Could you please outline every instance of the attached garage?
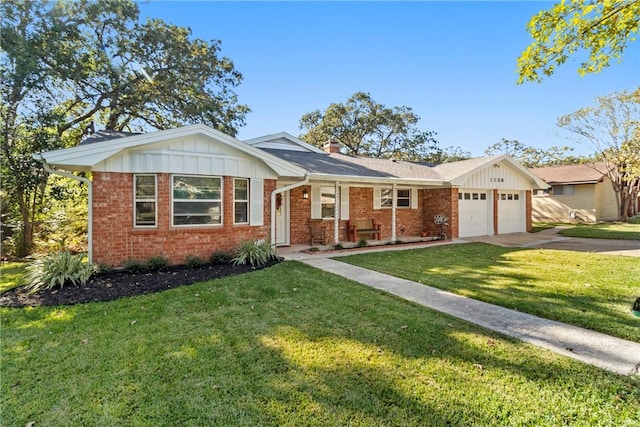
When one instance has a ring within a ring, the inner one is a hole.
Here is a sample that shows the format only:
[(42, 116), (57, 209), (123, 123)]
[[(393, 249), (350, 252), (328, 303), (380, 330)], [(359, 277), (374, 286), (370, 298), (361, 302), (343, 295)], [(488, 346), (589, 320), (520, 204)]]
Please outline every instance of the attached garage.
[(486, 190), (473, 189), (469, 190), (459, 190), (458, 197), (459, 221), (459, 237), (465, 237), (486, 235), (493, 234), (491, 207), (492, 207), (491, 198)]
[(457, 237), (467, 237), (522, 232), (526, 232), (531, 223), (530, 212), (530, 201), (532, 190), (539, 188), (545, 188), (546, 184), (528, 170), (506, 155), (502, 155), (439, 165), (434, 168), (440, 176), (449, 181), (457, 190), (457, 197), (453, 198), (458, 201)]

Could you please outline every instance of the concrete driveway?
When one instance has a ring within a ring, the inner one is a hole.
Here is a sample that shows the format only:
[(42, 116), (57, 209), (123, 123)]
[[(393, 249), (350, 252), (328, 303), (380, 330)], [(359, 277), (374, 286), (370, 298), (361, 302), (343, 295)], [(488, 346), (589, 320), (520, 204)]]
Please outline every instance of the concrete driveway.
[(565, 237), (558, 234), (561, 229), (555, 228), (535, 233), (517, 233), (489, 236), (474, 237), (459, 239), (465, 241), (482, 242), (507, 247), (537, 247), (541, 248), (585, 252), (594, 252), (609, 255), (620, 255), (625, 256), (640, 257), (640, 241), (634, 240), (595, 239), (581, 238)]

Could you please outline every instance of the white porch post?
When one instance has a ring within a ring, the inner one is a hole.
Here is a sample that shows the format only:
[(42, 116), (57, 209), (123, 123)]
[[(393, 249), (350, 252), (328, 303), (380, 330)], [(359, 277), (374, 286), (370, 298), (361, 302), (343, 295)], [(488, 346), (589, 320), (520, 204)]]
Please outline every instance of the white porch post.
[(396, 213), (397, 197), (396, 184), (392, 184), (392, 215), (391, 220), (392, 224), (391, 235), (391, 241), (394, 242), (397, 240), (396, 237)]
[(340, 195), (339, 183), (336, 181), (334, 184), (335, 199), (334, 202), (334, 245), (337, 245), (339, 242), (339, 231), (340, 209), (340, 202), (341, 204)]

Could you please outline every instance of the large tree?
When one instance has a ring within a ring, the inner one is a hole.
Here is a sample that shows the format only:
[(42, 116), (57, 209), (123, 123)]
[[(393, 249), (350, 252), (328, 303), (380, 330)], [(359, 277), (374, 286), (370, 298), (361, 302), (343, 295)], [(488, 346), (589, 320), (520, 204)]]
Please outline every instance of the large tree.
[(0, 6), (2, 12), (0, 67), (2, 105), (0, 109), (0, 153), (2, 157), (2, 181), (10, 200), (19, 205), (21, 232), (20, 256), (29, 252), (33, 235), (32, 222), (45, 193), (46, 175), (30, 156), (35, 152), (77, 144), (83, 134), (94, 128), (140, 131), (150, 129), (163, 129), (191, 123), (203, 123), (232, 135), (243, 125), (248, 108), (238, 104), (233, 88), (240, 83), (242, 76), (234, 68), (232, 61), (219, 55), (220, 42), (193, 38), (190, 30), (153, 19), (140, 23), (138, 5), (131, 0), (71, 1), (3, 1)]
[(561, 147), (553, 146), (547, 149), (542, 149), (527, 145), (517, 140), (510, 140), (503, 138), (501, 141), (492, 145), (485, 150), (485, 154), (489, 155), (502, 154), (507, 154), (526, 167), (533, 168), (558, 165), (575, 164), (582, 163), (590, 160), (583, 157), (577, 157), (570, 154), (574, 148), (566, 146)]
[(557, 66), (565, 63), (569, 57), (581, 51), (586, 51), (589, 55), (579, 66), (578, 71), (581, 75), (599, 72), (613, 60), (621, 58), (622, 53), (639, 30), (640, 24), (640, 0), (573, 0), (569, 2), (562, 0), (550, 9), (542, 11), (532, 18), (526, 27), (534, 40), (522, 54), (518, 60), (519, 83), (526, 81), (542, 81), (542, 75), (550, 76)]
[(637, 197), (640, 186), (640, 88), (632, 93), (625, 91), (597, 98), (597, 106), (583, 108), (573, 113), (560, 117), (557, 124), (573, 133), (577, 142), (590, 144), (596, 151), (597, 157), (605, 162), (606, 168), (605, 172), (610, 179), (617, 198), (619, 219), (624, 221), (627, 217), (633, 202)]
[(308, 143), (321, 147), (327, 140), (335, 140), (341, 143), (345, 154), (408, 160), (424, 160), (438, 148), (434, 131), (421, 131), (417, 126), (419, 118), (410, 108), (405, 106), (388, 108), (372, 99), (369, 93), (357, 92), (350, 97), (346, 103), (333, 103), (323, 112), (316, 110), (303, 116), (300, 121), (300, 128), (307, 131), (299, 137)]

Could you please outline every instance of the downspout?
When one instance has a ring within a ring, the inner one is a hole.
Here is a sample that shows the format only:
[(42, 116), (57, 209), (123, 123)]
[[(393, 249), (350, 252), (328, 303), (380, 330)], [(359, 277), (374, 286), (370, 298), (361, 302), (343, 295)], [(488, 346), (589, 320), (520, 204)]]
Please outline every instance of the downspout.
[(276, 210), (275, 212), (276, 197), (277, 195), (298, 187), (305, 185), (309, 182), (309, 176), (305, 174), (305, 180), (274, 190), (271, 194), (271, 216), (270, 220), (271, 224), (271, 244), (275, 252), (276, 244)]
[(49, 173), (65, 177), (79, 181), (87, 184), (88, 194), (88, 261), (90, 264), (93, 262), (92, 251), (92, 213), (92, 181), (87, 178), (78, 176), (65, 171), (58, 170), (51, 167), (42, 156), (40, 153), (37, 159), (35, 154), (34, 159), (41, 161), (45, 170)]
[(334, 245), (337, 245), (339, 242), (339, 226), (341, 207), (341, 203), (339, 182), (335, 181), (334, 184), (334, 193), (335, 197), (334, 202)]
[(395, 182), (392, 186), (392, 202), (391, 221), (392, 225), (391, 232), (391, 240), (394, 244), (397, 240), (396, 235), (396, 216), (397, 194), (396, 185)]

